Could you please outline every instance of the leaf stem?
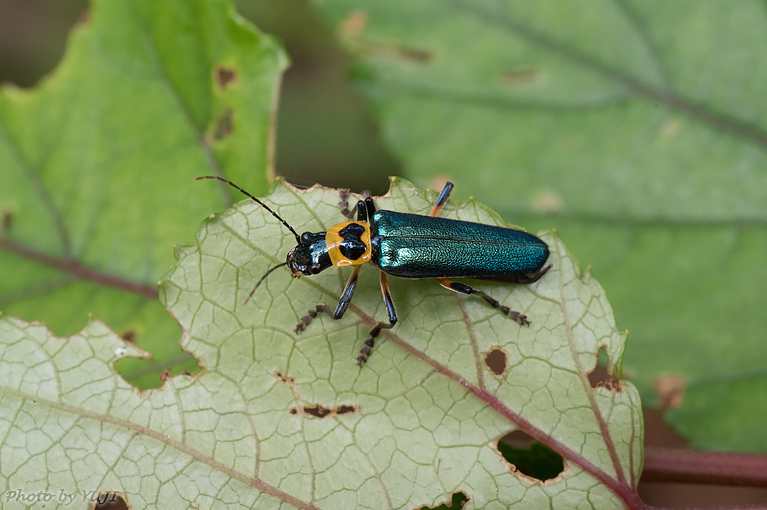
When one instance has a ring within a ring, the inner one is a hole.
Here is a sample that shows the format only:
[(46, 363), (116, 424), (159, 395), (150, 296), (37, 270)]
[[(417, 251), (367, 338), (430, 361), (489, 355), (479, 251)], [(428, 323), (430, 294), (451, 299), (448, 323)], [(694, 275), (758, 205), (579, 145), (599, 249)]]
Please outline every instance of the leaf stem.
[(680, 449), (646, 448), (644, 458), (643, 481), (657, 481), (683, 483), (714, 484), (736, 486), (767, 487), (767, 455), (723, 452), (703, 452)]

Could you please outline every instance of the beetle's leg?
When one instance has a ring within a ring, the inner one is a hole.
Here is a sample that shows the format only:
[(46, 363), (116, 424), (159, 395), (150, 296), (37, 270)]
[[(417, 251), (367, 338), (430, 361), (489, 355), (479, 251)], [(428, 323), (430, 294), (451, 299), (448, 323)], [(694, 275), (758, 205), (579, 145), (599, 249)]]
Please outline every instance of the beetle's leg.
[(362, 201), (358, 201), (355, 207), (357, 210), (357, 221), (368, 221), (368, 214), (366, 206), (364, 202)]
[[(340, 189), (339, 194), (341, 200), (338, 204), (342, 209), (341, 214), (347, 218), (351, 219), (353, 217), (355, 209), (357, 212), (357, 221), (367, 221), (367, 210), (363, 201), (358, 201), (354, 207), (350, 210), (348, 207), (348, 199), (350, 194), (348, 189)], [(363, 192), (364, 197), (366, 192)]]
[(348, 199), (350, 195), (350, 190), (345, 188), (339, 190), (339, 194), (340, 200), (338, 204), (341, 209), (341, 214), (347, 218), (352, 218), (353, 211), (348, 209)]
[(446, 182), (445, 186), (440, 194), (429, 215), (433, 217), (437, 217), (447, 201), (454, 185), (450, 182)]
[(368, 218), (372, 223), (374, 213), (376, 212), (376, 208), (372, 198), (370, 197), (366, 197), (365, 200), (364, 204), (366, 209)]
[(346, 311), (351, 300), (357, 284), (359, 272), (362, 266), (355, 266), (336, 308), (335, 312), (331, 312), (330, 308), (323, 304), (318, 304), (314, 309), (310, 309), (307, 314), (301, 318), (294, 331), (296, 334), (304, 330), (312, 320), (321, 312), (325, 313), (335, 320), (341, 319)]
[(541, 269), (529, 276), (527, 275), (520, 275), (517, 280), (518, 283), (524, 284), (528, 284), (533, 283), (539, 280), (552, 266), (550, 263), (549, 265), (542, 269)]
[(526, 316), (518, 312), (511, 310), (507, 307), (501, 304), (495, 299), (483, 292), (472, 288), (471, 286), (444, 278), (436, 278), (437, 282), (444, 287), (452, 291), (469, 295), (477, 295), (481, 297), (493, 307), (497, 309), (521, 325), (530, 325), (530, 321), (527, 320)]
[(362, 366), (367, 360), (370, 355), (375, 342), (375, 338), (379, 335), (382, 329), (390, 329), (396, 324), (397, 320), (396, 308), (392, 299), (385, 272), (381, 271), (380, 276), (380, 285), (385, 305), (386, 305), (389, 323), (379, 322), (370, 332), (369, 337), (365, 342), (364, 346), (361, 350), (357, 360), (358, 366)]

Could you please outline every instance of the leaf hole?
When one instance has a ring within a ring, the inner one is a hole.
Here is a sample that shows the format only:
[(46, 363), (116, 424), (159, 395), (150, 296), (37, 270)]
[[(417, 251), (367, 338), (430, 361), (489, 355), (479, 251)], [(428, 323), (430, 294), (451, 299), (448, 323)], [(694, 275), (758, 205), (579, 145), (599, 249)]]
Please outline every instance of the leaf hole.
[(484, 363), (493, 374), (494, 375), (499, 378), (504, 376), (506, 372), (508, 364), (508, 354), (506, 350), (498, 346), (494, 346), (488, 351), (484, 357)]
[(223, 140), (232, 134), (234, 121), (233, 120), (233, 109), (229, 106), (216, 120), (212, 132), (212, 137), (214, 141), (219, 142)]
[(508, 464), (515, 476), (534, 482), (545, 482), (559, 477), (565, 470), (564, 460), (559, 454), (547, 446), (537, 441), (529, 435), (521, 431), (517, 430), (502, 437), (496, 445), (497, 450)]
[(237, 73), (235, 69), (222, 66), (218, 66), (216, 69), (216, 81), (218, 85), (221, 89), (224, 89), (231, 84), (236, 81)]
[(597, 362), (595, 367), (588, 375), (588, 379), (591, 386), (594, 389), (602, 387), (614, 392), (620, 393), (622, 390), (621, 382), (608, 371), (609, 357), (604, 345), (599, 348), (597, 355)]
[(460, 491), (452, 494), (449, 504), (448, 503), (444, 503), (436, 507), (423, 506), (418, 510), (461, 510), (465, 507), (469, 500), (469, 497), (462, 491)]
[(160, 388), (171, 376), (176, 375), (192, 376), (201, 372), (197, 359), (189, 353), (185, 352), (177, 357), (158, 362), (142, 358), (136, 358), (128, 356), (122, 357), (114, 362), (113, 366), (124, 381), (141, 391)]
[(353, 413), (359, 411), (359, 406), (345, 405), (340, 405), (336, 407), (326, 407), (319, 404), (312, 404), (314, 405), (299, 407), (301, 406), (294, 407), (289, 410), (289, 414), (294, 415), (304, 415), (311, 416), (322, 419), (323, 418), (336, 416)]
[(121, 493), (110, 491), (102, 491), (93, 497), (93, 510), (128, 510), (131, 508)]

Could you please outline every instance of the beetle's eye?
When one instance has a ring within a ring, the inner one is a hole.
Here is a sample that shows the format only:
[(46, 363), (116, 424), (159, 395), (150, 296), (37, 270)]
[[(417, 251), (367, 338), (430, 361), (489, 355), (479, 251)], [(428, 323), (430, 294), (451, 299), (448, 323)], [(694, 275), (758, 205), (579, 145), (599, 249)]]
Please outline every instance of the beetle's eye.
[(310, 241), (311, 237), (311, 233), (307, 231), (301, 234), (301, 238), (302, 242), (307, 243)]
[(318, 274), (320, 271), (321, 273), (321, 265), (317, 263), (310, 265), (310, 270), (312, 273), (313, 274)]

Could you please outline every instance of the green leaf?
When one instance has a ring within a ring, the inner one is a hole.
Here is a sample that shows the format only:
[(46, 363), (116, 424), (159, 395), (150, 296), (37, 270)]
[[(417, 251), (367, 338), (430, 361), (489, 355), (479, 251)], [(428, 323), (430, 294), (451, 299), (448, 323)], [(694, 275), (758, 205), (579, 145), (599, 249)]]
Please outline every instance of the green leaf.
[(668, 416), (698, 447), (767, 451), (763, 412), (739, 413), (734, 427), (718, 409), (722, 400), (703, 396), (710, 383), (733, 384), (740, 400), (765, 400), (763, 289), (767, 288), (764, 254), (767, 247), (767, 125), (761, 112), (767, 106), (760, 87), (767, 75), (760, 48), (766, 44), (763, 5), (751, 2), (606, 2), (432, 1), (374, 0), (363, 5), (349, 0), (326, 0), (317, 4), (359, 60), (358, 82), (378, 111), (386, 141), (402, 162), (405, 176), (422, 185), (447, 177), (455, 183), (458, 196), (475, 195), (516, 221), (542, 228), (556, 227), (580, 259), (591, 265), (609, 293), (620, 325), (633, 331), (625, 369), (651, 403), (653, 380), (668, 376), (683, 377), (701, 412), (679, 411)]
[(155, 355), (155, 364), (121, 363), (121, 371), (131, 379), (148, 370), (151, 374), (134, 381), (144, 387), (159, 385), (158, 372), (168, 368), (196, 370), (196, 363), (177, 346), (178, 328), (157, 301), (156, 283), (173, 263), (171, 245), (189, 237), (190, 227), (211, 211), (231, 205), (230, 189), (192, 182), (197, 175), (224, 174), (258, 194), (267, 190), (272, 144), (270, 131), (276, 106), (277, 87), (287, 59), (277, 43), (242, 20), (225, 0), (111, 0), (93, 2), (90, 17), (73, 32), (66, 57), (54, 74), (32, 90), (0, 88), (0, 213), (2, 220), (0, 242), (0, 308), (4, 313), (44, 322), (59, 336), (81, 331), (90, 312)]
[[(523, 286), (482, 283), (478, 285), (503, 303), (528, 315), (533, 326), (521, 327), (480, 300), (445, 291), (433, 281), (388, 280), (400, 318), (395, 328), (382, 333), (366, 366), (358, 369), (355, 359), (370, 328), (387, 315), (379, 291), (377, 271), (363, 268), (353, 302), (343, 319), (335, 322), (322, 313), (298, 337), (293, 331), (302, 316), (318, 303), (335, 304), (349, 272), (335, 270), (295, 280), (286, 268), (270, 274), (247, 304), (243, 304), (254, 285), (270, 268), (284, 261), (295, 240), (282, 224), (255, 203), (247, 201), (203, 224), (195, 245), (178, 248), (178, 263), (161, 285), (161, 296), (184, 331), (183, 347), (196, 355), (204, 369), (199, 382), (209, 388), (221, 387), (215, 398), (222, 408), (247, 408), (250, 423), (242, 433), (255, 434), (257, 446), (243, 463), (257, 479), (322, 508), (411, 508), (450, 502), (452, 493), (463, 492), (477, 509), (496, 505), (506, 508), (570, 508), (582, 504), (604, 509), (638, 501), (634, 488), (642, 466), (641, 406), (634, 385), (625, 381), (592, 389), (586, 375), (595, 368), (600, 347), (607, 353), (609, 373), (619, 374), (625, 336), (615, 329), (610, 307), (599, 284), (578, 266), (554, 232), (541, 233), (552, 249), (553, 270), (535, 284)], [(341, 220), (337, 191), (317, 187), (302, 192), (278, 180), (266, 202), (298, 231), (322, 231)], [(523, 430), (564, 457), (567, 468), (557, 480), (544, 485), (514, 471), (495, 448), (500, 438), (514, 430)], [(389, 194), (375, 202), (379, 208), (427, 214), (437, 193), (423, 193), (396, 178)], [(471, 199), (457, 207), (447, 206), (442, 216), (505, 226), (498, 215)], [(210, 452), (218, 460), (217, 434), (203, 427), (203, 431), (187, 436), (190, 447)], [(491, 350), (505, 353), (504, 369), (491, 371), (484, 359)], [(194, 423), (216, 423), (202, 416)]]

